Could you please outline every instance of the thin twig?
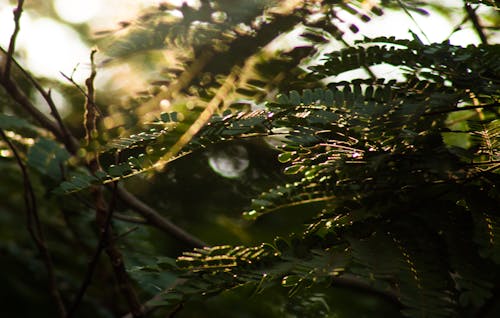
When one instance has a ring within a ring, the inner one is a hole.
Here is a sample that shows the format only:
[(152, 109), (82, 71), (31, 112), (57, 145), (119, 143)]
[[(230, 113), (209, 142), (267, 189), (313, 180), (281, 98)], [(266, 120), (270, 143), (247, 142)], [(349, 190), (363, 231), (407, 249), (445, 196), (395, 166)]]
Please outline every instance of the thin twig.
[[(65, 145), (71, 153), (76, 152), (78, 148), (78, 144), (76, 140), (72, 136), (62, 119), (53, 100), (51, 95), (51, 91), (45, 91), (39, 82), (30, 74), (12, 57), (11, 60), (19, 71), (23, 74), (25, 78), (29, 80), (30, 82), (35, 88), (42, 96), (51, 110), (51, 114), (54, 118), (59, 126), (59, 131), (53, 135), (61, 134), (62, 140)], [(2, 48), (0, 50), (6, 57), (8, 53)], [(5, 78), (5, 83), (11, 82), (11, 78)]]
[(51, 120), (36, 107), (13, 80), (9, 78), (0, 78), (0, 83), (5, 89), (8, 94), (27, 112), (44, 128), (50, 131), (58, 139), (64, 141), (62, 132), (58, 125)]
[(182, 243), (187, 244), (191, 248), (197, 247), (200, 248), (208, 245), (196, 237), (181, 229), (171, 222), (160, 215), (152, 208), (134, 196), (123, 187), (120, 185), (118, 188), (117, 194), (121, 201), (139, 213), (151, 224), (163, 230), (171, 235)]
[(137, 226), (131, 228), (126, 230), (125, 232), (117, 234), (115, 238), (113, 239), (116, 241), (118, 241), (124, 238), (130, 234), (138, 230), (140, 228)]
[(377, 296), (391, 303), (399, 309), (403, 309), (404, 305), (401, 303), (399, 295), (394, 291), (388, 290), (383, 290), (375, 287), (370, 284), (365, 282), (357, 277), (346, 274), (345, 275), (331, 278), (331, 286), (336, 287), (348, 289), (358, 291), (363, 293)]
[(101, 254), (108, 242), (111, 223), (112, 218), (113, 214), (116, 204), (116, 195), (117, 183), (113, 183), (113, 191), (111, 199), (105, 219), (105, 221), (101, 230), (100, 237), (95, 251), (88, 265), (87, 271), (85, 275), (84, 279), (74, 300), (68, 312), (67, 317), (68, 318), (72, 317), (75, 313), (83, 298), (89, 285), (90, 285)]
[[(107, 243), (105, 246), (105, 251), (110, 261), (120, 290), (127, 302), (130, 310), (133, 313), (134, 317), (144, 317), (143, 310), (141, 303), (129, 276), (126, 270), (122, 254), (116, 246), (115, 243), (111, 228), (107, 226), (108, 230), (107, 230), (105, 242)], [(97, 207), (96, 212), (96, 220), (102, 232), (106, 227), (107, 219), (111, 219), (111, 215), (107, 211), (102, 189), (96, 189), (98, 190), (93, 192)], [(112, 204), (114, 205), (116, 200), (113, 199)]]
[(466, 23), (469, 18), (468, 16), (465, 16), (452, 30), (446, 38), (446, 41), (450, 41), (449, 40), (454, 33), (462, 29), (462, 26)]
[[(73, 144), (71, 140), (70, 134), (68, 129), (64, 123), (60, 114), (56, 107), (56, 106), (52, 98), (51, 92), (53, 92), (49, 89), (46, 93), (43, 89), (38, 91), (43, 95), (43, 97), (46, 101), (51, 111), (51, 114), (54, 118), (59, 126), (62, 133), (64, 139), (64, 143), (70, 146), (71, 147), (75, 147), (77, 146)], [(75, 149), (72, 151), (76, 151), (76, 147)]]
[(468, 2), (465, 2), (464, 7), (466, 12), (472, 23), (475, 30), (481, 41), (481, 43), (487, 45), (488, 43), (487, 37), (483, 31), (483, 27), (481, 25), (479, 21), (479, 19), (476, 13), (476, 9), (473, 9)]
[(397, 0), (398, 4), (405, 13), (412, 21), (421, 33), (425, 38), (430, 45), (431, 42), (430, 40), (419, 24), (408, 9), (405, 5), (401, 0)]
[[(93, 139), (93, 134), (97, 129), (97, 120), (99, 112), (95, 99), (94, 81), (97, 74), (96, 67), (94, 61), (94, 57), (97, 50), (92, 50), (90, 55), (91, 63), (91, 72), (90, 77), (86, 79), (85, 83), (87, 88), (86, 100), (84, 112), (84, 120), (83, 120), (85, 131), (85, 137), (88, 147)], [(95, 156), (96, 156), (95, 160), (97, 160), (98, 155), (96, 152)]]
[(73, 86), (79, 90), (82, 95), (86, 98), (88, 98), (87, 93), (81, 86), (77, 84), (71, 75), (71, 77), (62, 72), (60, 72), (61, 75), (72, 84), (73, 84)]
[(14, 30), (11, 36), (9, 45), (7, 53), (7, 58), (3, 74), (3, 79), (10, 77), (10, 73), (15, 47), (17, 36), (20, 30), (20, 19), (22, 14), (23, 8), (24, 0), (18, 0), (18, 4), (16, 9), (14, 9), (14, 24), (15, 22)]
[[(116, 203), (117, 184), (113, 184), (113, 195), (108, 209), (106, 206), (106, 201), (103, 192), (103, 186), (99, 186), (95, 185), (91, 187), (90, 191), (94, 200), (95, 206), (95, 217), (100, 233), (103, 237), (102, 242), (104, 242), (104, 249), (109, 259), (118, 283), (118, 286), (123, 296), (127, 302), (130, 310), (136, 318), (144, 315), (141, 303), (129, 276), (126, 270), (122, 254), (116, 246), (114, 241), (113, 234), (110, 224), (112, 217), (112, 212)], [(92, 50), (90, 57), (92, 66), (90, 75), (85, 82), (87, 90), (87, 98), (85, 104), (84, 122), (86, 134), (86, 139), (87, 145), (91, 145), (96, 130), (97, 120), (97, 114), (95, 98), (94, 80), (97, 74), (94, 60), (95, 50)], [(94, 174), (100, 169), (97, 152), (95, 157), (88, 161), (87, 165), (91, 173)]]
[(5, 141), (12, 152), (23, 175), (24, 189), (24, 199), (26, 208), (27, 220), (27, 228), (41, 255), (48, 274), (49, 285), (50, 293), (56, 305), (58, 313), (60, 317), (65, 317), (66, 313), (65, 306), (59, 291), (52, 258), (47, 246), (44, 234), (38, 212), (36, 198), (28, 172), (16, 148), (6, 135), (2, 129), (0, 129), (0, 136)]
[(147, 220), (143, 218), (131, 216), (121, 213), (114, 213), (113, 218), (125, 222), (137, 224), (149, 224)]

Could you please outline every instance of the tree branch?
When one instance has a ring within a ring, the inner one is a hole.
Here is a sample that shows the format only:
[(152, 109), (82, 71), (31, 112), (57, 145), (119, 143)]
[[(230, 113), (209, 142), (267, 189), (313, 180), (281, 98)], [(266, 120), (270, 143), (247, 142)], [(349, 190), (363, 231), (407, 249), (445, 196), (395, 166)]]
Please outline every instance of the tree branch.
[(334, 277), (331, 279), (332, 287), (336, 287), (354, 290), (379, 297), (387, 301), (395, 306), (399, 309), (402, 309), (404, 306), (399, 299), (398, 295), (394, 292), (381, 290), (372, 286), (369, 284), (353, 276), (348, 275), (344, 275), (340, 277)]
[(84, 296), (89, 285), (90, 285), (96, 268), (101, 254), (106, 245), (110, 243), (108, 241), (110, 238), (110, 229), (112, 217), (116, 203), (116, 191), (117, 183), (113, 183), (113, 193), (109, 207), (104, 221), (103, 226), (100, 231), (100, 237), (94, 254), (92, 258), (89, 263), (88, 268), (83, 281), (73, 303), (70, 308), (66, 317), (66, 318), (70, 318), (74, 315)]
[[(111, 264), (121, 292), (128, 304), (131, 311), (135, 317), (144, 317), (142, 306), (134, 287), (126, 270), (122, 254), (115, 244), (111, 227), (112, 212), (116, 203), (116, 194), (117, 184), (114, 183), (111, 201), (108, 209), (106, 206), (106, 200), (103, 193), (103, 186), (93, 185), (90, 190), (92, 196), (95, 204), (95, 216), (100, 235), (100, 241), (95, 256), (93, 267), (90, 267), (79, 293), (75, 303), (75, 310), (82, 298), (91, 279), (100, 254), (100, 250), (104, 249), (109, 258)], [(91, 74), (85, 81), (87, 92), (85, 105), (84, 122), (87, 146), (90, 146), (93, 141), (97, 122), (97, 106), (95, 100), (95, 96), (94, 81), (97, 74), (94, 61), (95, 49), (90, 53), (91, 67)], [(97, 151), (96, 150), (95, 157), (88, 160), (87, 167), (93, 175), (100, 170)]]
[(117, 195), (120, 199), (120, 200), (143, 216), (150, 224), (168, 233), (181, 242), (188, 245), (190, 248), (207, 246), (208, 245), (204, 242), (181, 229), (171, 222), (160, 215), (152, 208), (127, 191), (124, 187), (118, 185)]
[(0, 78), (0, 84), (5, 88), (7, 93), (27, 112), (44, 128), (54, 134), (57, 139), (62, 140), (63, 134), (59, 127), (51, 120), (35, 107), (29, 99), (21, 90), (14, 81), (9, 78)]
[(139, 299), (128, 274), (125, 267), (122, 254), (116, 246), (113, 236), (112, 230), (110, 225), (112, 213), (116, 199), (112, 199), (111, 205), (107, 209), (102, 189), (96, 185), (91, 191), (96, 204), (96, 220), (103, 239), (104, 249), (110, 260), (115, 276), (117, 280), (119, 289), (125, 298), (134, 317), (143, 317), (144, 315), (141, 303)]
[(66, 311), (65, 306), (60, 294), (55, 274), (55, 271), (51, 255), (48, 249), (38, 213), (36, 199), (29, 175), (25, 166), (16, 148), (6, 135), (2, 129), (0, 129), (0, 136), (5, 141), (12, 152), (23, 175), (24, 189), (24, 199), (26, 208), (27, 222), (27, 228), (40, 253), (48, 275), (50, 293), (56, 305), (59, 316), (64, 318), (66, 315)]
[(7, 58), (4, 70), (2, 75), (4, 79), (10, 77), (10, 72), (13, 59), (13, 55), (15, 50), (15, 45), (18, 33), (20, 30), (20, 19), (22, 14), (23, 8), (24, 0), (18, 0), (18, 4), (16, 9), (14, 9), (14, 30), (11, 36), (9, 45), (7, 53)]
[[(56, 136), (63, 143), (70, 153), (75, 153), (78, 149), (78, 141), (71, 134), (65, 125), (51, 96), (51, 91), (45, 91), (38, 81), (33, 78), (14, 58), (10, 58), (16, 67), (29, 81), (42, 96), (50, 108), (52, 116), (56, 119), (56, 123), (52, 122), (46, 115), (39, 111), (24, 94), (11, 77), (0, 78), (0, 82), (6, 89), (11, 96), (16, 101), (44, 128), (48, 130)], [(0, 48), (0, 52), (7, 57), (8, 53), (2, 48)]]
[[(123, 187), (119, 187), (118, 192), (118, 197), (133, 210), (145, 218), (150, 225), (154, 226), (191, 247), (202, 247), (207, 245), (202, 241), (185, 231), (166, 219), (157, 211), (138, 199)], [(5, 88), (7, 93), (20, 105), (22, 109), (29, 113), (34, 120), (38, 122), (40, 126), (51, 132), (56, 138), (63, 143), (68, 151), (74, 155), (77, 151), (79, 142), (70, 132), (67, 141), (64, 137), (64, 133), (59, 125), (50, 120), (46, 115), (39, 111), (22, 91), (16, 83), (10, 78), (2, 78), (0, 80), (0, 84)], [(18, 65), (27, 78), (32, 82), (37, 82), (31, 75)], [(40, 84), (34, 86), (39, 91), (43, 91)], [(4, 50), (1, 51), (5, 54)]]
[(481, 43), (487, 45), (488, 41), (486, 36), (483, 31), (483, 28), (480, 23), (475, 11), (468, 2), (465, 2), (464, 7), (467, 14), (472, 23), (475, 30), (481, 41)]

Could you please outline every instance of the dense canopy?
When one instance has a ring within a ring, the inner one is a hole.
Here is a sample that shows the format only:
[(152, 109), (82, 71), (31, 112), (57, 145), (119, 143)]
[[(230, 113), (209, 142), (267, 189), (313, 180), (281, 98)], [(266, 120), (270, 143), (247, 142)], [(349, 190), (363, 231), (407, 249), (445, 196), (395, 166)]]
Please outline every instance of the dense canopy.
[[(497, 32), (500, 19), (497, 1), (330, 0), (168, 1), (148, 6), (110, 29), (94, 30), (91, 21), (62, 15), (61, 1), (22, 1), (12, 2), (12, 32), (0, 52), (0, 266), (2, 280), (0, 316), (17, 317), (359, 317), (495, 317), (500, 314), (500, 49)], [(89, 48), (87, 61), (71, 72), (63, 71), (58, 78), (30, 69), (25, 43), (15, 43), (26, 22), (35, 17), (47, 19), (74, 32)], [(422, 22), (437, 16), (451, 25), (449, 34), (436, 42)], [(396, 17), (412, 26), (403, 38), (397, 31)]]

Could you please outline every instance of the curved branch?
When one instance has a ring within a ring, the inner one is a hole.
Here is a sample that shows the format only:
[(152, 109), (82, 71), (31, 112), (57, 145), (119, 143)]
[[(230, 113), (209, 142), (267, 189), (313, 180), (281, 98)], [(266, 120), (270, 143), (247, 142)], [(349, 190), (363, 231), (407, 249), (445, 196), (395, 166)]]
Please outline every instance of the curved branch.
[(200, 248), (201, 247), (207, 246), (207, 244), (178, 227), (174, 224), (163, 217), (156, 211), (133, 195), (120, 185), (117, 190), (117, 194), (118, 198), (145, 218), (149, 224), (153, 225), (158, 228), (163, 230), (171, 235), (175, 238), (193, 248), (196, 247)]
[(345, 275), (341, 277), (335, 277), (331, 279), (332, 287), (337, 287), (342, 288), (349, 289), (367, 294), (373, 295), (385, 300), (390, 303), (397, 307), (398, 309), (402, 309), (404, 306), (399, 299), (398, 295), (391, 291), (387, 291), (379, 289), (355, 277)]
[(52, 257), (48, 248), (40, 220), (37, 207), (36, 198), (28, 172), (16, 148), (5, 134), (1, 128), (0, 131), (0, 136), (6, 143), (11, 150), (22, 173), (24, 185), (24, 199), (26, 208), (27, 220), (27, 228), (29, 233), (40, 253), (48, 275), (50, 293), (56, 305), (60, 317), (66, 317), (66, 309), (60, 293), (59, 291)]

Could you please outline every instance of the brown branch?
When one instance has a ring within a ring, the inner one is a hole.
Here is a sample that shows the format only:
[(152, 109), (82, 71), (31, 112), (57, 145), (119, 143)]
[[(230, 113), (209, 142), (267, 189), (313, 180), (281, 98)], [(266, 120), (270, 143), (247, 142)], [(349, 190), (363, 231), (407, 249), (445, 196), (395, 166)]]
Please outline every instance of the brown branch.
[[(116, 246), (112, 230), (110, 224), (112, 216), (111, 213), (114, 207), (116, 199), (113, 198), (109, 208), (107, 208), (103, 192), (101, 187), (95, 186), (91, 190), (96, 206), (96, 220), (101, 234), (104, 238), (103, 241), (105, 243), (104, 249), (110, 261), (121, 292), (125, 298), (131, 311), (135, 317), (143, 317), (143, 311), (141, 303), (126, 270), (122, 254)], [(115, 198), (116, 194), (112, 197)]]
[(479, 19), (476, 13), (476, 9), (473, 9), (469, 3), (465, 1), (464, 8), (468, 16), (472, 23), (475, 30), (481, 41), (481, 43), (487, 45), (488, 43), (487, 37), (484, 32), (482, 27), (479, 21)]
[[(100, 243), (108, 256), (120, 290), (127, 302), (130, 310), (135, 317), (144, 317), (142, 306), (131, 280), (126, 270), (122, 254), (115, 244), (111, 224), (112, 214), (116, 200), (117, 183), (113, 187), (113, 195), (108, 209), (106, 206), (106, 200), (103, 191), (103, 186), (99, 186), (95, 185), (91, 187), (90, 192), (94, 200), (95, 206), (95, 218), (98, 226), (101, 239)], [(86, 140), (88, 146), (94, 138), (93, 134), (96, 130), (97, 116), (95, 97), (94, 81), (97, 74), (94, 61), (95, 49), (90, 54), (91, 63), (92, 67), (90, 76), (86, 80), (87, 96), (85, 106), (84, 122), (86, 134)], [(90, 281), (94, 270), (97, 263), (100, 252), (98, 247), (93, 267), (88, 271), (75, 303), (76, 307), (73, 307), (75, 310), (81, 300)], [(87, 165), (91, 173), (95, 173), (100, 170), (97, 154), (96, 152), (96, 157), (89, 160)]]
[(117, 194), (121, 201), (139, 213), (152, 225), (168, 233), (181, 242), (192, 248), (197, 247), (202, 247), (207, 246), (207, 244), (178, 227), (174, 224), (160, 215), (152, 208), (134, 196), (124, 188), (122, 186), (118, 186)]
[(38, 212), (36, 198), (28, 172), (16, 148), (6, 135), (2, 129), (0, 129), (0, 136), (5, 141), (12, 152), (23, 175), (24, 189), (24, 199), (26, 208), (27, 222), (27, 228), (40, 253), (48, 275), (50, 293), (56, 305), (58, 313), (60, 317), (65, 317), (66, 313), (65, 306), (60, 294), (57, 284), (54, 267), (51, 255), (48, 249)]
[(149, 224), (147, 220), (139, 217), (130, 216), (125, 214), (119, 213), (114, 213), (113, 216), (113, 218), (121, 221), (130, 223), (139, 224)]
[[(191, 247), (198, 247), (207, 246), (202, 241), (188, 233), (163, 217), (160, 213), (143, 202), (130, 193), (125, 188), (119, 187), (118, 194), (119, 198), (131, 208), (145, 218), (150, 225), (154, 226)], [(57, 139), (63, 143), (68, 151), (74, 155), (78, 148), (79, 141), (69, 132), (69, 139), (65, 142), (64, 134), (60, 127), (39, 110), (33, 104), (14, 81), (10, 78), (0, 78), (0, 84), (5, 88), (7, 93), (20, 105), (22, 109), (29, 113), (34, 120), (38, 122), (40, 126), (51, 132)], [(19, 67), (23, 73), (29, 78), (31, 82), (37, 82), (34, 78), (20, 66)], [(36, 84), (35, 88), (40, 91), (41, 86)]]
[(59, 127), (43, 113), (35, 107), (29, 99), (21, 90), (15, 82), (9, 78), (0, 78), (0, 83), (5, 89), (8, 94), (27, 112), (44, 128), (50, 131), (58, 140), (63, 140), (63, 134)]
[(69, 76), (62, 72), (60, 72), (61, 75), (72, 84), (75, 88), (79, 90), (81, 94), (87, 98), (87, 94), (83, 88), (77, 83), (75, 81), (72, 76)]
[[(63, 139), (63, 143), (69, 147), (70, 152), (74, 152), (77, 151), (77, 144), (74, 143), (70, 133), (63, 121), (52, 98), (50, 88), (46, 93), (41, 86), (38, 90), (46, 101), (48, 105), (51, 110), (51, 114), (54, 118), (58, 124), (62, 134)], [(40, 85), (35, 80), (34, 85)]]
[(102, 227), (100, 231), (100, 237), (95, 251), (88, 265), (87, 271), (85, 275), (84, 279), (74, 300), (70, 308), (66, 317), (68, 318), (72, 317), (75, 313), (83, 298), (89, 285), (90, 285), (101, 254), (105, 247), (109, 243), (108, 241), (110, 238), (110, 230), (111, 222), (115, 206), (116, 206), (116, 190), (118, 184), (114, 183), (113, 188), (113, 192), (110, 204)]
[(398, 295), (395, 292), (387, 290), (382, 290), (373, 286), (354, 276), (348, 275), (346, 274), (339, 277), (335, 277), (331, 278), (331, 286), (336, 287), (348, 289), (379, 297), (394, 305), (397, 309), (403, 309), (404, 307), (400, 300)]
[[(91, 72), (90, 77), (86, 79), (85, 83), (87, 90), (85, 106), (84, 113), (84, 120), (83, 120), (85, 132), (85, 138), (88, 147), (94, 137), (93, 132), (97, 131), (96, 125), (99, 112), (95, 99), (94, 81), (97, 74), (96, 67), (94, 61), (94, 57), (97, 50), (92, 50), (90, 55), (91, 63)], [(99, 158), (97, 152), (95, 155), (95, 161)]]
[(14, 30), (11, 36), (9, 45), (7, 53), (7, 58), (3, 74), (2, 75), (4, 79), (9, 77), (12, 64), (13, 56), (15, 49), (15, 44), (17, 37), (18, 33), (20, 30), (20, 19), (22, 14), (23, 8), (24, 0), (18, 0), (17, 8), (13, 10), (14, 18), (14, 24), (15, 22)]
[[(50, 121), (42, 125), (42, 126), (52, 132), (56, 136), (61, 135), (61, 139), (63, 143), (69, 151), (71, 153), (75, 153), (78, 148), (78, 141), (73, 137), (64, 123), (51, 96), (51, 91), (45, 91), (41, 84), (36, 80), (13, 58), (10, 59), (16, 67), (22, 73), (42, 96), (51, 110), (51, 114), (54, 118), (59, 126), (57, 133), (51, 130), (48, 126), (53, 126), (54, 123), (50, 123)], [(10, 88), (21, 92), (10, 78), (4, 78), (5, 84), (2, 81), (2, 85), (8, 85)], [(26, 108), (30, 114), (38, 112), (37, 117), (37, 121), (43, 120), (44, 114), (38, 111), (36, 107), (30, 109)], [(1, 47), (0, 50), (6, 57), (9, 54)]]

